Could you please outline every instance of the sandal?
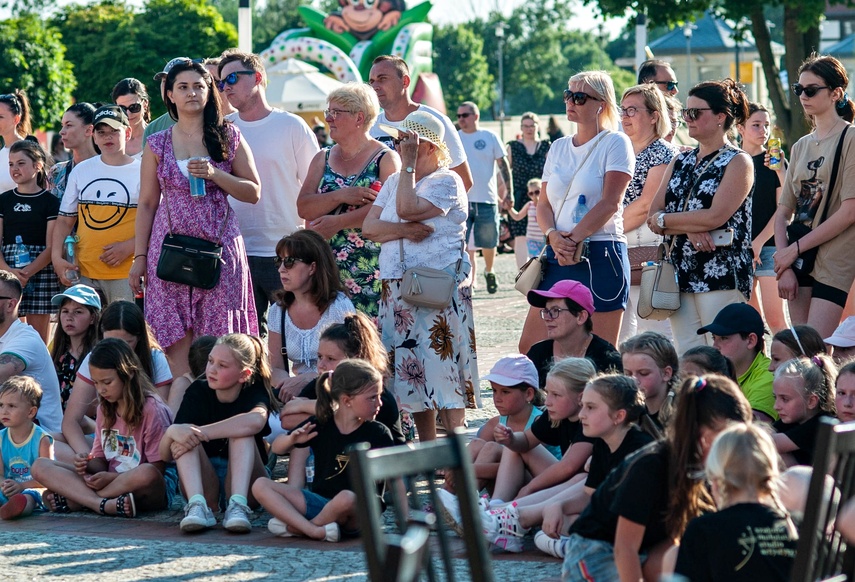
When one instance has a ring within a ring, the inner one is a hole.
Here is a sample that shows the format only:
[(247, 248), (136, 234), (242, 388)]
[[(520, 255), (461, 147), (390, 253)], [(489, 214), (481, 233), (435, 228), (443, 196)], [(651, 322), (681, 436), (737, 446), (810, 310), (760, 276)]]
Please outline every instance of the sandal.
[(58, 513), (69, 513), (70, 509), (66, 498), (58, 493), (46, 490), (42, 495), (42, 504), (46, 507), (50, 508), (50, 504), (47, 501), (47, 496), (52, 494), (54, 508), (51, 512)]
[[(115, 516), (127, 518), (135, 518), (137, 515), (135, 500), (133, 494), (129, 492), (121, 495), (115, 498), (116, 504), (116, 511)], [(100, 505), (99, 510), (102, 515), (113, 515), (106, 512), (106, 505), (110, 498), (102, 498)], [(129, 502), (130, 507), (128, 510), (125, 506), (125, 501)]]

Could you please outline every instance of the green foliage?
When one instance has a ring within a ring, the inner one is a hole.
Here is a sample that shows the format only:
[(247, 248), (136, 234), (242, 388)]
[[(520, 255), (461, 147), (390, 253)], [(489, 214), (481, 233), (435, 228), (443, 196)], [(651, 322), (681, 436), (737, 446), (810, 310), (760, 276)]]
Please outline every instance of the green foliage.
[(472, 101), (485, 111), (489, 109), (497, 96), (493, 87), (494, 77), (489, 73), (487, 59), (483, 52), (483, 41), (474, 34), (472, 30), (462, 25), (435, 26), (433, 38), (433, 69), (441, 81), (447, 110), (453, 112), (462, 101)]
[(58, 124), (65, 109), (71, 100), (71, 94), (76, 84), (71, 64), (65, 57), (66, 50), (62, 43), (60, 34), (56, 30), (46, 27), (35, 13), (0, 22), (0, 38), (4, 39), (0, 45), (0, 86), (7, 89), (20, 88), (26, 92), (31, 103), (33, 127), (37, 129), (50, 128)]
[[(252, 26), (252, 43), (254, 51), (260, 52), (266, 49), (277, 35), (286, 30), (305, 26), (297, 12), (298, 6), (311, 4), (311, 0), (266, 0), (265, 4), (259, 7), (258, 3), (252, 2), (253, 21)], [(238, 4), (236, 0), (210, 0), (210, 4), (220, 12), (224, 20), (237, 28), (238, 24)]]

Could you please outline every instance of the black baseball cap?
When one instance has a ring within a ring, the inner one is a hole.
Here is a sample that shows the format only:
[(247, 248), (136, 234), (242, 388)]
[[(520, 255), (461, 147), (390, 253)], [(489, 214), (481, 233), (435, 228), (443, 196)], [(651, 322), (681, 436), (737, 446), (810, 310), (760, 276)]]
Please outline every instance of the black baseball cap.
[(93, 117), (93, 126), (103, 123), (115, 129), (123, 129), (129, 127), (129, 121), (123, 109), (117, 105), (104, 105), (96, 110)]
[(759, 312), (752, 306), (746, 303), (733, 303), (720, 310), (713, 322), (697, 330), (697, 334), (709, 333), (719, 336), (727, 336), (742, 333), (754, 333), (761, 339), (766, 332), (763, 320)]

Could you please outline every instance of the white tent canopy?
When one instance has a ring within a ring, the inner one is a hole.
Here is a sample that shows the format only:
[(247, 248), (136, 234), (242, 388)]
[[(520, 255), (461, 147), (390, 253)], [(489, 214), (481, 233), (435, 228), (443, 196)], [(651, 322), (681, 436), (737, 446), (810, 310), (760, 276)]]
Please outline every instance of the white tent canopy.
[(317, 67), (297, 59), (289, 58), (267, 69), (268, 83), (266, 93), (268, 101), (271, 105), (290, 112), (321, 111), (325, 108), (327, 96), (330, 92), (344, 84), (337, 80), (320, 72)]

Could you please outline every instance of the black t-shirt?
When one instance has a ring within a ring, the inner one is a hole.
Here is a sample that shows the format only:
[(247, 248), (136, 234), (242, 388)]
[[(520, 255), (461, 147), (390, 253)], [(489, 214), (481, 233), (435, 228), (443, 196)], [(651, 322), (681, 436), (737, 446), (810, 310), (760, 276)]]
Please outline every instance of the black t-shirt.
[[(384, 388), (381, 394), (381, 407), (375, 420), (386, 426), (390, 431), (393, 439), (396, 445), (406, 444), (406, 439), (403, 433), (400, 421), (400, 414), (395, 397), (386, 389)], [(307, 384), (298, 396), (302, 398), (313, 400), (317, 400), (316, 384), (317, 386), (317, 377)]]
[(621, 445), (612, 453), (605, 441), (599, 438), (595, 439), (588, 476), (585, 485), (590, 488), (595, 489), (604, 481), (611, 471), (621, 463), (628, 455), (653, 441), (652, 437), (634, 424), (626, 434)]
[[(623, 369), (621, 356), (614, 346), (605, 340), (594, 334), (584, 356), (591, 361), (598, 372), (607, 373), (615, 372), (622, 373)], [(547, 375), (554, 362), (554, 340), (546, 339), (533, 345), (526, 355), (535, 365), (538, 371), (540, 388), (544, 388)]]
[(569, 531), (590, 539), (605, 541), (614, 544), (618, 518), (622, 517), (637, 524), (645, 526), (641, 549), (646, 549), (667, 538), (665, 520), (668, 504), (668, 476), (669, 454), (666, 446), (662, 443), (653, 443), (633, 453), (611, 472), (595, 491), (589, 504), (572, 526)]
[(776, 509), (759, 503), (741, 503), (726, 508), (718, 512), (697, 517), (689, 523), (680, 544), (675, 573), (685, 576), (692, 582), (711, 582), (716, 581), (739, 582), (786, 582), (790, 580), (790, 573), (797, 548), (797, 539), (789, 537), (785, 515)]
[[(16, 188), (0, 194), (0, 216), (3, 220), (3, 234), (2, 245), (9, 245), (14, 244), (17, 236), (21, 236), (23, 244), (47, 246), (47, 221), (56, 220), (61, 201), (45, 189), (36, 194), (18, 194)], [(0, 168), (0, 171), (8, 172), (8, 168)]]
[[(205, 378), (194, 381), (187, 389), (175, 418), (175, 424), (190, 424), (202, 426), (219, 422), (240, 414), (248, 412), (261, 405), (269, 411), (271, 405), (268, 393), (261, 381), (243, 388), (235, 401), (227, 403), (218, 401), (217, 392), (210, 388)], [(201, 443), (209, 458), (216, 457), (228, 459), (228, 438), (223, 438)], [(263, 462), (267, 463), (267, 454), (263, 438), (272, 432), (265, 421), (263, 429), (255, 435), (255, 441)]]
[[(755, 170), (755, 187), (752, 202), (752, 231), (751, 236), (752, 240), (756, 238), (774, 215), (777, 209), (776, 190), (781, 186), (777, 173), (765, 166), (765, 152), (752, 157)], [(764, 242), (764, 246), (774, 246), (774, 237)]]
[(538, 440), (547, 445), (554, 446), (559, 446), (562, 454), (563, 455), (571, 445), (577, 442), (586, 442), (594, 444), (595, 439), (584, 436), (580, 422), (567, 419), (562, 420), (557, 427), (552, 427), (548, 414), (545, 412), (534, 420), (530, 428), (531, 432)]
[(793, 456), (799, 465), (812, 465), (815, 442), (820, 420), (823, 416), (828, 416), (827, 413), (822, 412), (802, 423), (796, 423), (788, 424), (779, 420), (774, 422), (772, 426), (774, 430), (787, 436), (799, 449), (789, 452)]
[(295, 445), (300, 448), (310, 446), (314, 455), (315, 475), (312, 487), (313, 492), (330, 499), (344, 490), (352, 490), (349, 474), (346, 470), (349, 463), (349, 455), (346, 451), (348, 447), (357, 443), (367, 442), (372, 449), (386, 447), (394, 445), (390, 431), (386, 426), (376, 421), (366, 421), (350, 434), (341, 434), (334, 420), (318, 425), (316, 417), (312, 416), (298, 426), (302, 426), (307, 423), (316, 423), (316, 436), (306, 443)]

